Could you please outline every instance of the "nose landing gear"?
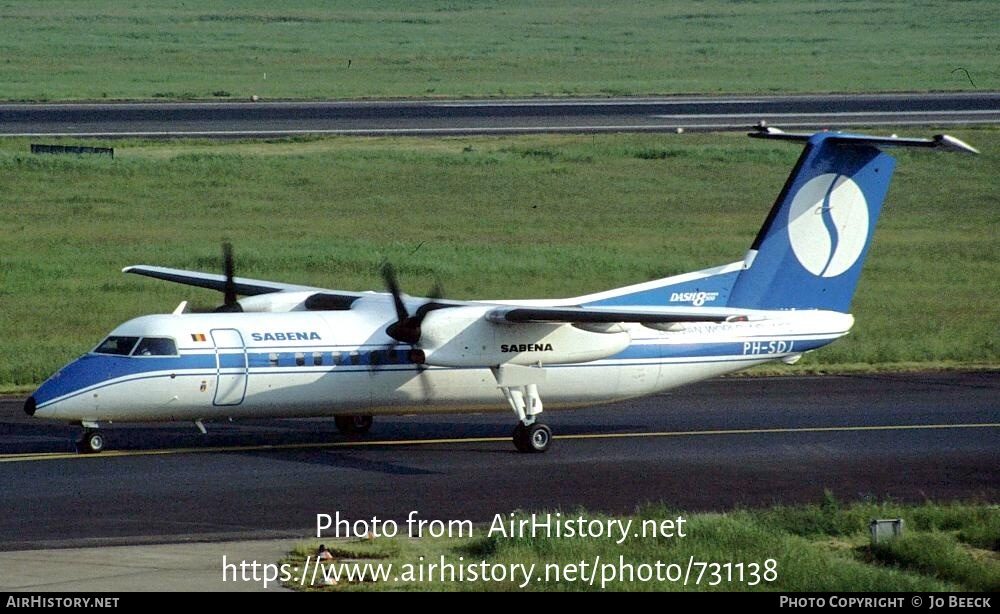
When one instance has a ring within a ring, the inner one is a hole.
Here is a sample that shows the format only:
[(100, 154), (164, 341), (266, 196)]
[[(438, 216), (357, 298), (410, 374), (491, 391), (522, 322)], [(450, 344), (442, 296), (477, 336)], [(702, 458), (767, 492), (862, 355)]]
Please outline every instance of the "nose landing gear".
[(93, 454), (101, 452), (105, 448), (106, 442), (104, 436), (96, 427), (85, 426), (81, 437), (76, 443), (77, 451), (82, 454)]

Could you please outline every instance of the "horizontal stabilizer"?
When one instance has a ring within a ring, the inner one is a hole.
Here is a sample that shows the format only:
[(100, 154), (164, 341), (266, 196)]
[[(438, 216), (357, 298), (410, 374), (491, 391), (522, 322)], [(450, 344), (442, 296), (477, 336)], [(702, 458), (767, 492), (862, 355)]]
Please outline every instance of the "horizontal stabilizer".
[[(937, 135), (929, 139), (923, 138), (912, 138), (892, 136), (884, 137), (867, 135), (840, 133), (833, 132), (827, 136), (826, 141), (833, 144), (845, 144), (868, 145), (879, 147), (897, 147), (901, 146), (931, 148), (954, 152), (977, 154), (981, 152), (956, 138), (945, 134)], [(776, 128), (762, 126), (748, 135), (752, 137), (796, 141), (808, 141), (816, 133), (788, 133)]]

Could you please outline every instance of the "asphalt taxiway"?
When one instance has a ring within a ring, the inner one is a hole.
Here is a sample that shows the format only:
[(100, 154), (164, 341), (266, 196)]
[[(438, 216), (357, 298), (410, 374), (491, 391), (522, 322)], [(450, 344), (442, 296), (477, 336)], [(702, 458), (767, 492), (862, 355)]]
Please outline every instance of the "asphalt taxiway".
[(845, 126), (983, 124), (1000, 124), (1000, 92), (977, 92), (791, 95), (773, 96), (681, 96), (579, 99), (467, 100), (314, 101), (310, 102), (263, 101), (223, 102), (67, 103), (0, 104), (0, 136), (50, 137), (79, 136), (109, 138), (132, 137), (197, 137), (262, 138), (304, 135), (421, 135), (428, 136), (489, 134), (625, 132), (670, 132), (680, 130), (741, 130), (762, 121), (785, 128), (836, 128)]
[(305, 536), (315, 529), (316, 514), (339, 514), (346, 519), (404, 519), (413, 510), (426, 519), (486, 521), (516, 509), (573, 509), (580, 505), (595, 511), (628, 512), (647, 502), (664, 502), (673, 508), (689, 511), (819, 501), (826, 489), (845, 500), (867, 498), (911, 501), (960, 499), (996, 502), (1000, 497), (1000, 371), (976, 372), (720, 379), (641, 399), (576, 411), (545, 413), (557, 438), (548, 454), (519, 455), (508, 440), (514, 419), (506, 414), (385, 417), (377, 420), (372, 434), (360, 440), (338, 435), (332, 420), (294, 419), (208, 424), (209, 435), (201, 435), (192, 424), (114, 425), (106, 429), (110, 450), (98, 455), (76, 455), (71, 446), (79, 427), (41, 422), (23, 414), (19, 398), (0, 401), (0, 494), (5, 512), (0, 518), (0, 550)]

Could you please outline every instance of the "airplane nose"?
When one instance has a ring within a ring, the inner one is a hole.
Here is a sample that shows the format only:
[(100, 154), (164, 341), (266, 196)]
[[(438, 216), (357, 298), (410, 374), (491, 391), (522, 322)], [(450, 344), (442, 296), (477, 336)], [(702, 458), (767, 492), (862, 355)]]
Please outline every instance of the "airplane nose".
[(24, 404), (24, 409), (25, 413), (29, 416), (34, 416), (36, 409), (36, 401), (33, 396), (29, 396)]

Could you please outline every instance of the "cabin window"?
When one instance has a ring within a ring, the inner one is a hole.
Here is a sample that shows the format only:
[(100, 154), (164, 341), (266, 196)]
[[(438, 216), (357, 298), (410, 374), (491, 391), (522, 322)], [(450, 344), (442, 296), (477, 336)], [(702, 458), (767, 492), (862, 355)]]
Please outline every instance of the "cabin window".
[(335, 352), (331, 352), (332, 361), (334, 365), (338, 365), (342, 364), (342, 357), (340, 352), (334, 351)]
[(305, 357), (304, 353), (298, 352), (300, 353), (295, 353), (295, 364), (298, 366), (304, 366), (305, 364)]
[(95, 353), (128, 356), (139, 340), (139, 337), (116, 336), (108, 336), (94, 351)]
[(394, 364), (399, 362), (399, 356), (397, 350), (386, 350), (386, 362), (390, 364)]
[(381, 352), (377, 351), (372, 351), (370, 354), (370, 365), (376, 366), (382, 363), (382, 356)]
[(145, 337), (138, 344), (132, 353), (133, 356), (172, 356), (177, 355), (176, 345), (173, 339), (167, 338)]
[(276, 353), (269, 353), (269, 362), (270, 366), (275, 367), (279, 366), (279, 355)]
[(320, 352), (313, 352), (313, 366), (323, 366), (323, 354)]
[(361, 362), (361, 357), (359, 351), (352, 351), (349, 355), (351, 364), (355, 365), (359, 365)]

